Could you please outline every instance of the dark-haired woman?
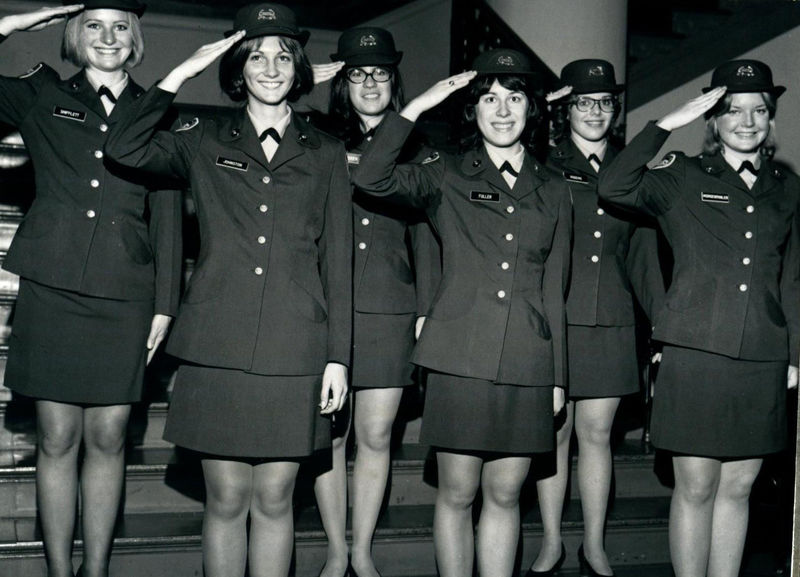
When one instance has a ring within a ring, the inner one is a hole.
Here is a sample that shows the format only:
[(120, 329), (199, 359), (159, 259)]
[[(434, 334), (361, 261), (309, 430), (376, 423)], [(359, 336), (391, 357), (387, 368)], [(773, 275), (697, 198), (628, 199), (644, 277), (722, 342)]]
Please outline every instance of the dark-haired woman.
[[(180, 194), (174, 191), (148, 195), (157, 182), (104, 161), (103, 148), (109, 130), (142, 92), (125, 70), (140, 63), (144, 50), (139, 22), (144, 7), (136, 0), (87, 0), (83, 3), (0, 18), (0, 40), (17, 31), (38, 30), (68, 18), (62, 41), (62, 57), (82, 70), (65, 81), (49, 66), (40, 64), (19, 78), (0, 77), (0, 120), (19, 129), (35, 170), (36, 195), (2, 266), (21, 277), (4, 384), (15, 392), (35, 399), (37, 422), (37, 501), (49, 577), (72, 577), (72, 550), (78, 495), (80, 489), (83, 544), (83, 576), (107, 576), (114, 527), (123, 487), (125, 436), (132, 403), (141, 400), (145, 366), (164, 337), (177, 308), (180, 273)], [(81, 445), (84, 449), (81, 467), (78, 462)]]
[[(434, 523), (435, 551), (440, 574), (447, 577), (470, 577), (476, 550), (480, 575), (511, 576), (519, 535), (519, 494), (529, 469), (531, 453), (552, 450), (554, 443), (554, 412), (563, 408), (565, 379), (564, 300), (568, 272), (571, 222), (569, 194), (562, 181), (538, 163), (525, 147), (538, 115), (529, 61), (513, 50), (494, 50), (481, 54), (473, 64), (474, 69), (439, 82), (405, 107), (401, 115), (387, 114), (353, 178), (358, 188), (397, 203), (426, 210), (443, 244), (442, 280), (411, 360), (429, 370), (421, 440), (437, 448), (438, 486)], [(444, 100), (450, 93), (469, 85), (467, 117), (473, 124), (476, 147), (455, 158), (434, 153), (420, 163), (398, 164), (396, 158), (419, 115)], [(472, 505), (480, 488), (483, 498), (477, 536), (473, 536)]]
[[(312, 87), (312, 71), (303, 48), (309, 33), (298, 30), (293, 12), (279, 4), (253, 4), (239, 9), (229, 38), (201, 48), (142, 97), (135, 111), (121, 122), (109, 140), (107, 153), (125, 165), (176, 177), (189, 184), (197, 206), (201, 242), (200, 253), (169, 342), (169, 351), (186, 362), (179, 368), (164, 438), (201, 453), (207, 494), (203, 536), (204, 569), (207, 576), (250, 575), (288, 575), (293, 547), (292, 494), (300, 461), (318, 449), (330, 448), (330, 423), (323, 417), (341, 409), (346, 397), (351, 327), (351, 204), (344, 149), (339, 142), (314, 129), (292, 112), (289, 102)], [(221, 54), (220, 85), (233, 101), (245, 103), (227, 118), (190, 122), (172, 133), (153, 129), (183, 83), (200, 73)]]
[[(597, 192), (598, 173), (602, 173), (618, 151), (608, 140), (620, 109), (619, 96), (625, 86), (616, 83), (613, 66), (603, 59), (582, 59), (568, 63), (561, 72), (561, 85), (568, 87), (568, 94), (552, 102), (555, 147), (550, 152), (548, 162), (569, 187), (573, 208), (573, 236), (570, 285), (567, 301), (569, 380), (569, 397), (565, 422), (557, 432), (556, 473), (536, 483), (543, 524), (542, 550), (530, 568), (529, 577), (554, 575), (567, 556), (561, 537), (561, 522), (570, 468), (569, 450), (573, 426), (578, 440), (578, 483), (581, 499), (584, 533), (578, 555), (584, 575), (613, 575), (604, 548), (604, 528), (612, 474), (611, 429), (621, 396), (638, 392), (639, 383), (632, 284), (637, 284), (637, 294), (657, 298), (663, 293), (654, 229), (638, 228), (629, 215), (598, 200)], [(641, 287), (646, 281), (656, 281), (652, 287)]]
[[(438, 265), (438, 247), (428, 228), (423, 212), (410, 209), (401, 214), (396, 207), (354, 189), (353, 195), (354, 257), (353, 299), (354, 317), (351, 386), (353, 390), (353, 423), (357, 443), (352, 484), (352, 546), (350, 557), (353, 571), (360, 577), (378, 577), (371, 553), (372, 541), (389, 475), (391, 432), (405, 386), (412, 384), (412, 366), (409, 360), (413, 346), (416, 318), (425, 314), (425, 297), (417, 297), (420, 288), (426, 286), (436, 271), (428, 268)], [(330, 112), (326, 128), (345, 142), (351, 174), (357, 171), (360, 157), (388, 110), (399, 110), (404, 104), (401, 78), (397, 67), (402, 57), (389, 31), (375, 27), (360, 27), (347, 30), (338, 39), (338, 52), (331, 58), (345, 65), (332, 81)], [(340, 577), (348, 570), (348, 549), (346, 540), (347, 482), (345, 447), (349, 428), (346, 422), (333, 441), (333, 469), (317, 478), (315, 489), (320, 513), (328, 539), (328, 554), (322, 577)], [(418, 139), (411, 139), (402, 154), (404, 160), (419, 156), (421, 149)]]
[[(786, 388), (796, 387), (800, 344), (800, 179), (773, 161), (776, 101), (785, 88), (773, 84), (770, 68), (758, 60), (729, 61), (716, 69), (706, 92), (644, 129), (601, 175), (599, 194), (612, 203), (656, 217), (674, 255), (674, 276), (663, 307), (655, 314), (653, 337), (665, 343), (654, 397), (652, 435), (654, 446), (671, 452), (675, 478), (670, 517), (670, 550), (676, 576), (734, 577), (738, 574), (748, 522), (748, 498), (764, 456), (782, 450), (786, 442)], [(673, 151), (649, 171), (646, 166), (672, 131), (705, 114), (707, 131), (704, 153), (694, 158)]]

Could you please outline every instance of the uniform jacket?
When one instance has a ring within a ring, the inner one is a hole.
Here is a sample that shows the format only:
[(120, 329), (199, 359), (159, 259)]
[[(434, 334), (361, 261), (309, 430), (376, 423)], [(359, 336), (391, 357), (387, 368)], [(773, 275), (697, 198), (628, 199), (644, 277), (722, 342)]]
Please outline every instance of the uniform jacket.
[[(567, 301), (567, 323), (573, 325), (596, 326), (631, 326), (635, 324), (633, 297), (635, 293), (644, 309), (650, 311), (663, 303), (664, 286), (659, 267), (656, 229), (651, 226), (644, 226), (644, 220), (599, 200), (597, 193), (598, 174), (571, 140), (567, 138), (549, 152), (548, 165), (560, 174), (569, 189), (573, 207), (573, 225), (572, 266)], [(601, 172), (607, 167), (616, 154), (617, 150), (609, 146), (600, 168)]]
[[(353, 188), (354, 263), (354, 308), (357, 312), (391, 314), (415, 313), (420, 316), (426, 315), (441, 276), (441, 260), (439, 244), (431, 229), (424, 212), (412, 208), (402, 211), (397, 206)], [(351, 174), (357, 171), (361, 155), (369, 143), (365, 140), (348, 153), (348, 162)], [(416, 149), (421, 150), (425, 147), (413, 146), (414, 150), (405, 150), (402, 156), (424, 158), (425, 154), (419, 154)]]
[(796, 366), (800, 345), (800, 178), (765, 158), (753, 188), (749, 190), (739, 176), (720, 155), (686, 156), (679, 152), (670, 152), (655, 169), (647, 170), (646, 164), (657, 152), (668, 137), (668, 132), (651, 123), (621, 152), (600, 178), (599, 194), (609, 202), (655, 216), (672, 250), (674, 257), (673, 279), (663, 307), (655, 316), (653, 338), (678, 345), (747, 360), (788, 360)]
[(441, 372), (504, 383), (531, 386), (566, 386), (566, 364), (564, 296), (568, 279), (571, 218), (568, 192), (562, 181), (527, 155), (514, 189), (510, 190), (483, 148), (458, 157), (447, 157), (434, 153), (419, 164), (399, 164), (394, 163), (413, 124), (392, 112), (382, 122), (353, 179), (361, 190), (407, 205), (425, 209), (442, 241), (443, 259), (442, 281), (411, 361)]
[(181, 233), (181, 196), (177, 190), (148, 195), (159, 183), (135, 171), (112, 165), (104, 158), (103, 149), (109, 131), (144, 90), (130, 80), (109, 117), (83, 71), (66, 80), (61, 80), (53, 69), (41, 64), (20, 78), (0, 77), (0, 120), (17, 128), (22, 136), (33, 163), (36, 187), (35, 198), (13, 240), (3, 268), (28, 279), (57, 288), (105, 298), (140, 301), (155, 299), (155, 312), (174, 316), (178, 308), (182, 258)]
[(230, 116), (188, 123), (175, 131), (153, 131), (175, 96), (154, 86), (115, 129), (108, 142), (106, 152), (124, 165), (175, 176), (190, 184), (197, 211), (201, 244), (197, 262), (169, 340), (167, 352), (194, 363), (272, 375), (322, 374), (327, 361), (349, 365), (351, 337), (352, 211), (344, 148), (338, 141), (321, 133), (294, 115), (272, 160), (268, 162), (244, 107), (232, 112)]

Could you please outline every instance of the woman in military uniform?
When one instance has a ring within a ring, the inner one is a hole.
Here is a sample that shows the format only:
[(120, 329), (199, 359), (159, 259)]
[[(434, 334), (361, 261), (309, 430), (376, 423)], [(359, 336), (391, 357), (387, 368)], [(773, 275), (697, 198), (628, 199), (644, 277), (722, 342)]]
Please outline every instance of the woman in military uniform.
[[(180, 194), (174, 191), (147, 195), (156, 182), (105, 161), (102, 150), (109, 130), (143, 90), (132, 81), (125, 69), (139, 64), (143, 51), (139, 19), (144, 7), (137, 0), (88, 0), (84, 3), (0, 18), (0, 40), (17, 31), (37, 30), (68, 18), (62, 45), (63, 58), (82, 70), (64, 81), (48, 65), (40, 64), (20, 78), (0, 77), (0, 120), (20, 130), (35, 170), (36, 196), (12, 243), (3, 267), (21, 277), (4, 385), (37, 401), (37, 501), (50, 577), (72, 576), (72, 547), (79, 482), (82, 503), (83, 575), (95, 577), (107, 575), (113, 531), (123, 485), (125, 435), (132, 403), (141, 400), (144, 368), (162, 339), (177, 308), (180, 273)], [(85, 449), (79, 475), (78, 455), (82, 443)]]
[[(519, 530), (519, 496), (533, 453), (554, 448), (553, 411), (563, 407), (565, 379), (564, 298), (568, 274), (571, 221), (568, 190), (561, 180), (537, 162), (525, 147), (538, 115), (529, 61), (516, 51), (497, 49), (476, 57), (472, 70), (441, 81), (406, 106), (401, 115), (387, 113), (353, 177), (357, 188), (399, 204), (426, 210), (442, 242), (443, 260), (442, 280), (411, 360), (429, 370), (421, 440), (436, 447), (439, 485), (434, 520), (434, 539), (439, 573), (448, 577), (472, 575), (473, 549), (477, 549), (479, 574), (512, 575)], [(418, 163), (397, 164), (397, 157), (418, 116), (467, 84), (470, 90), (465, 113), (473, 126), (475, 147), (454, 158), (434, 153)], [(484, 496), (477, 537), (473, 537), (472, 504), (479, 488)]]
[[(749, 494), (765, 455), (782, 450), (786, 442), (786, 387), (796, 387), (800, 335), (800, 179), (773, 161), (776, 101), (785, 88), (773, 84), (770, 67), (757, 60), (729, 61), (716, 69), (706, 92), (643, 130), (600, 177), (599, 195), (613, 204), (655, 216), (674, 254), (674, 276), (663, 307), (655, 313), (653, 337), (665, 343), (654, 398), (651, 436), (656, 447), (670, 451), (676, 477), (670, 516), (670, 547), (676, 576), (737, 576), (747, 528)], [(645, 166), (674, 130), (705, 114), (707, 134), (703, 153), (695, 158), (673, 151), (651, 170)]]
[[(416, 318), (425, 315), (428, 293), (440, 266), (437, 244), (430, 231), (423, 212), (411, 209), (401, 212), (396, 207), (354, 189), (353, 194), (354, 262), (353, 292), (354, 324), (351, 382), (354, 392), (354, 426), (357, 446), (352, 483), (352, 569), (359, 577), (377, 577), (371, 553), (372, 541), (389, 474), (391, 432), (405, 386), (412, 384), (412, 365), (409, 360), (413, 346)], [(345, 142), (351, 174), (358, 170), (359, 159), (388, 110), (400, 110), (404, 103), (401, 77), (397, 67), (402, 57), (389, 31), (376, 27), (360, 27), (345, 31), (338, 40), (338, 52), (330, 58), (345, 65), (332, 81), (330, 111), (326, 128)], [(344, 419), (333, 442), (333, 469), (317, 478), (315, 489), (320, 513), (328, 539), (328, 556), (322, 577), (340, 577), (348, 570), (348, 549), (346, 541), (347, 481), (345, 450), (349, 421)], [(422, 158), (421, 138), (411, 138), (401, 155), (403, 159)]]
[(565, 422), (557, 432), (556, 475), (538, 480), (537, 489), (544, 530), (542, 549), (529, 570), (529, 577), (554, 575), (567, 556), (561, 537), (561, 522), (570, 468), (569, 450), (573, 426), (578, 440), (578, 479), (583, 515), (584, 536), (578, 555), (584, 575), (613, 575), (603, 546), (605, 521), (612, 474), (611, 429), (621, 396), (639, 391), (639, 369), (637, 361), (633, 285), (638, 284), (636, 294), (656, 299), (663, 291), (658, 259), (655, 230), (640, 227), (621, 211), (598, 200), (597, 179), (618, 151), (608, 140), (620, 109), (619, 96), (625, 86), (616, 83), (613, 65), (603, 59), (583, 59), (571, 62), (562, 69), (560, 82), (567, 92), (552, 103), (555, 147), (551, 149), (548, 160), (569, 188), (573, 207), (573, 237), (570, 286), (567, 301), (569, 380), (569, 397)]
[[(309, 33), (298, 29), (293, 12), (279, 4), (250, 4), (240, 9), (228, 38), (202, 47), (141, 98), (138, 107), (117, 126), (107, 145), (107, 153), (125, 166), (176, 177), (189, 184), (197, 206), (201, 244), (198, 260), (178, 315), (167, 350), (185, 362), (179, 368), (164, 437), (181, 446), (201, 452), (207, 495), (202, 535), (205, 575), (245, 575), (288, 575), (293, 547), (292, 493), (300, 461), (320, 448), (330, 450), (330, 415), (345, 404), (351, 341), (352, 211), (344, 148), (339, 142), (314, 129), (292, 111), (289, 103), (312, 88), (312, 71), (303, 48)], [(154, 130), (179, 88), (221, 55), (220, 85), (232, 100), (246, 105), (211, 120), (195, 120), (172, 132)]]

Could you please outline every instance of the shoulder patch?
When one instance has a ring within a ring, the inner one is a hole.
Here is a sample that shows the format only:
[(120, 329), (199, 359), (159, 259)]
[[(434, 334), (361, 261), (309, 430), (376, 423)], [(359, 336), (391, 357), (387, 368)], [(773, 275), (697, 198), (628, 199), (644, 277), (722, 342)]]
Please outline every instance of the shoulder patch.
[(20, 76), (19, 78), (23, 79), (28, 78), (34, 75), (42, 69), (44, 65), (42, 62), (40, 62), (25, 73)]
[(675, 162), (676, 158), (676, 153), (669, 153), (660, 163), (653, 167), (653, 169), (661, 169), (666, 168), (670, 166)]
[(440, 157), (439, 153), (434, 151), (428, 156), (424, 159), (422, 160), (421, 164), (423, 165), (431, 163), (438, 161)]
[(195, 127), (199, 124), (199, 118), (195, 117), (190, 121), (183, 124), (178, 128), (174, 131), (177, 132), (186, 131), (190, 130)]

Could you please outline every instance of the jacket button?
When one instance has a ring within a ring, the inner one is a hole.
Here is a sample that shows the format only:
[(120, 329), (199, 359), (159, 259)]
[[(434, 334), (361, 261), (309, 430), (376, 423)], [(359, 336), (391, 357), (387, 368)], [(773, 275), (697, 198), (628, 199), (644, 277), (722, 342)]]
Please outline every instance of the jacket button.
[(752, 239), (753, 237), (753, 233), (750, 231), (746, 231), (744, 235), (746, 239)]
[(257, 242), (262, 245), (266, 243), (266, 237), (264, 236), (260, 236), (257, 238)]
[(265, 184), (269, 184), (271, 180), (269, 176), (265, 176), (262, 178), (262, 182)]
[(596, 255), (592, 255), (590, 260), (594, 263), (598, 263), (600, 259), (599, 260), (599, 256)]
[(96, 213), (95, 211), (90, 209), (86, 211), (86, 216), (91, 219), (95, 218), (96, 217)]
[(506, 296), (506, 292), (503, 290), (499, 290), (497, 293), (497, 297), (501, 299), (505, 298)]
[(237, 128), (235, 128), (231, 130), (231, 136), (235, 137), (239, 135), (240, 134), (240, 130)]
[(748, 257), (744, 257), (742, 260), (742, 264), (746, 266), (751, 264), (751, 259)]
[(593, 234), (594, 237), (598, 239), (602, 237), (602, 235), (601, 231), (595, 231)]
[(713, 170), (713, 168), (711, 167), (707, 167), (706, 170), (707, 173), (711, 173)]
[(509, 242), (513, 240), (514, 239), (514, 235), (511, 233), (507, 233), (505, 236), (505, 240), (509, 241)]
[(109, 128), (107, 124), (103, 123), (101, 125), (100, 123), (99, 130), (102, 132), (107, 132)]
[(473, 167), (478, 167), (481, 165), (481, 161), (477, 159), (473, 161), (472, 164)]
[(99, 159), (103, 158), (103, 152), (100, 150), (95, 150), (94, 153), (95, 158)]
[(745, 292), (748, 290), (748, 286), (745, 284), (740, 284), (739, 287), (740, 292)]
[(515, 209), (513, 206), (508, 206), (506, 209), (507, 213), (511, 214), (514, 213)]
[(254, 269), (254, 273), (257, 275), (261, 275), (263, 274), (263, 270), (262, 267), (257, 267)]
[(369, 218), (365, 217), (363, 219), (362, 217), (361, 223), (362, 225), (367, 226), (371, 223), (370, 222)]
[(604, 209), (600, 208), (598, 208), (596, 212), (597, 214), (601, 216), (605, 214), (605, 213)]
[(361, 242), (358, 244), (358, 248), (361, 250), (365, 250), (367, 246), (366, 244), (367, 243)]
[(502, 270), (508, 270), (510, 266), (508, 262), (502, 262), (500, 266)]
[(748, 213), (752, 213), (755, 211), (755, 207), (752, 205), (748, 205), (746, 208), (746, 212)]
[(101, 185), (100, 184), (99, 180), (95, 179), (92, 179), (90, 182), (90, 186), (93, 188), (97, 188)]
[(306, 134), (300, 134), (299, 137), (300, 140), (303, 141), (307, 140), (307, 138), (308, 138)]
[(259, 211), (263, 213), (266, 213), (268, 210), (268, 208), (266, 204), (263, 204), (259, 206)]

